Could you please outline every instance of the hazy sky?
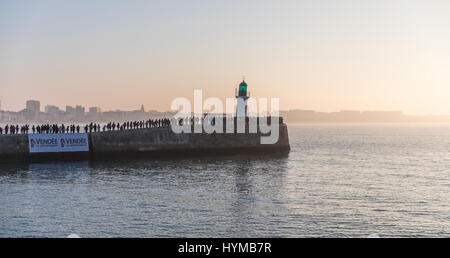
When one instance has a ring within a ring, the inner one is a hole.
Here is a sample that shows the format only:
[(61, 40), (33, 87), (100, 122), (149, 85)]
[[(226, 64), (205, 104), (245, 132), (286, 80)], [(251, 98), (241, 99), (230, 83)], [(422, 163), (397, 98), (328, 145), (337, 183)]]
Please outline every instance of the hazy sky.
[(4, 110), (21, 110), (27, 99), (39, 99), (42, 108), (49, 103), (63, 108), (67, 105), (101, 106), (103, 110), (138, 109), (142, 103), (148, 109), (169, 110), (171, 101), (177, 96), (192, 97), (194, 89), (203, 89), (205, 96), (233, 97), (235, 87), (245, 74), (252, 97), (279, 97), (281, 109), (313, 109), (321, 111), (338, 111), (344, 109), (369, 110), (400, 110), (412, 114), (450, 114), (450, 1), (394, 1), (362, 1), (322, 1), (208, 0), (121, 1), (107, 0), (47, 1), (0, 0), (0, 99)]

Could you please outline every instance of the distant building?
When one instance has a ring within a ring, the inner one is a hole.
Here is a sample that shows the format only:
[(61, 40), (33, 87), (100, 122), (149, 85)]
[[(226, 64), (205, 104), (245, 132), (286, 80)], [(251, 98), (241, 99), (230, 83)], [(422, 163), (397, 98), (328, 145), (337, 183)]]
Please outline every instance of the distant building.
[(66, 106), (66, 114), (72, 115), (70, 114), (75, 114), (75, 108), (74, 108), (71, 106)]
[(30, 100), (26, 101), (26, 108), (28, 111), (37, 113), (40, 112), (40, 102), (35, 100)]
[(97, 114), (101, 113), (101, 108), (97, 107), (90, 107), (89, 110), (89, 114)]
[(83, 116), (85, 112), (85, 108), (80, 105), (77, 105), (75, 108), (75, 113), (78, 114), (83, 114)]
[(141, 112), (145, 112), (144, 105), (141, 105), (141, 109), (140, 110)]
[(85, 114), (85, 108), (80, 105), (77, 105), (75, 108), (75, 112), (76, 118), (80, 119), (84, 118)]
[(74, 107), (70, 106), (66, 106), (66, 108), (65, 115), (67, 116), (66, 118), (70, 120), (81, 120), (85, 118), (85, 108), (80, 105), (78, 105)]
[(53, 115), (55, 114), (59, 114), (61, 113), (61, 109), (60, 111), (59, 107), (51, 105), (47, 105), (46, 107), (45, 105), (45, 113)]
[(34, 119), (38, 118), (38, 117), (40, 110), (40, 102), (35, 100), (30, 100), (26, 101), (26, 113), (27, 119)]

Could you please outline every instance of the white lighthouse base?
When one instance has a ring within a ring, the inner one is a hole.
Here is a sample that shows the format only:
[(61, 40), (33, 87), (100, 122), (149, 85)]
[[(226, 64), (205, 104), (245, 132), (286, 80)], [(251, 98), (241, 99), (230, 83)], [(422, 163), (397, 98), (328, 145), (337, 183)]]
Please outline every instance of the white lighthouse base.
[(248, 97), (237, 97), (236, 115), (236, 117), (247, 117), (247, 101)]

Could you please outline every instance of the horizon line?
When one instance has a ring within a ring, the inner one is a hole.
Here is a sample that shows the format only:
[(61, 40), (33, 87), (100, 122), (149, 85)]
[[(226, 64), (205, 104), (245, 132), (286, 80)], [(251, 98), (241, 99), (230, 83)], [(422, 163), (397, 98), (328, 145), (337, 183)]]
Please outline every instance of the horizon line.
[[(422, 117), (427, 116), (436, 116), (441, 117), (446, 116), (450, 116), (450, 114), (435, 114), (431, 113), (425, 114), (410, 114), (401, 110), (366, 110), (360, 109), (362, 110), (350, 109), (342, 109), (338, 111), (324, 111), (309, 109), (293, 108), (295, 109), (289, 109), (279, 110), (279, 112), (293, 112), (298, 111), (305, 112), (324, 113), (326, 114), (343, 113), (347, 112), (352, 113), (357, 113), (362, 114), (370, 112), (387, 113), (399, 113), (399, 115), (406, 116)], [(120, 109), (112, 109), (104, 111), (102, 109), (101, 107), (95, 106), (86, 107), (81, 105), (73, 105), (75, 106), (66, 105), (72, 107), (80, 106), (85, 109), (94, 108), (99, 108), (103, 111), (97, 113), (116, 112), (136, 112), (134, 111), (142, 112), (141, 109), (122, 110)], [(168, 110), (162, 111), (155, 109), (150, 109), (143, 111), (147, 113), (151, 112), (166, 113), (175, 113), (179, 111)], [(27, 110), (27, 108), (24, 108), (17, 111), (0, 109), (0, 112), (9, 112), (16, 113), (21, 112)], [(68, 112), (55, 105), (44, 105), (47, 106), (51, 106), (56, 107), (62, 112)], [(48, 112), (39, 110), (39, 112), (46, 113)], [(90, 113), (89, 110), (86, 110), (85, 113)]]

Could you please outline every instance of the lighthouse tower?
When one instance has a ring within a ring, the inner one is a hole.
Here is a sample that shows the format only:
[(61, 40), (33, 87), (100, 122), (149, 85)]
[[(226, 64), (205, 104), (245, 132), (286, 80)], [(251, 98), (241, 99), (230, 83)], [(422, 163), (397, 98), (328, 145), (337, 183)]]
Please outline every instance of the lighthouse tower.
[(247, 89), (247, 84), (244, 79), (240, 84), (238, 89), (238, 93), (236, 97), (237, 101), (236, 113), (236, 117), (247, 117), (247, 101), (249, 97), (248, 98)]

